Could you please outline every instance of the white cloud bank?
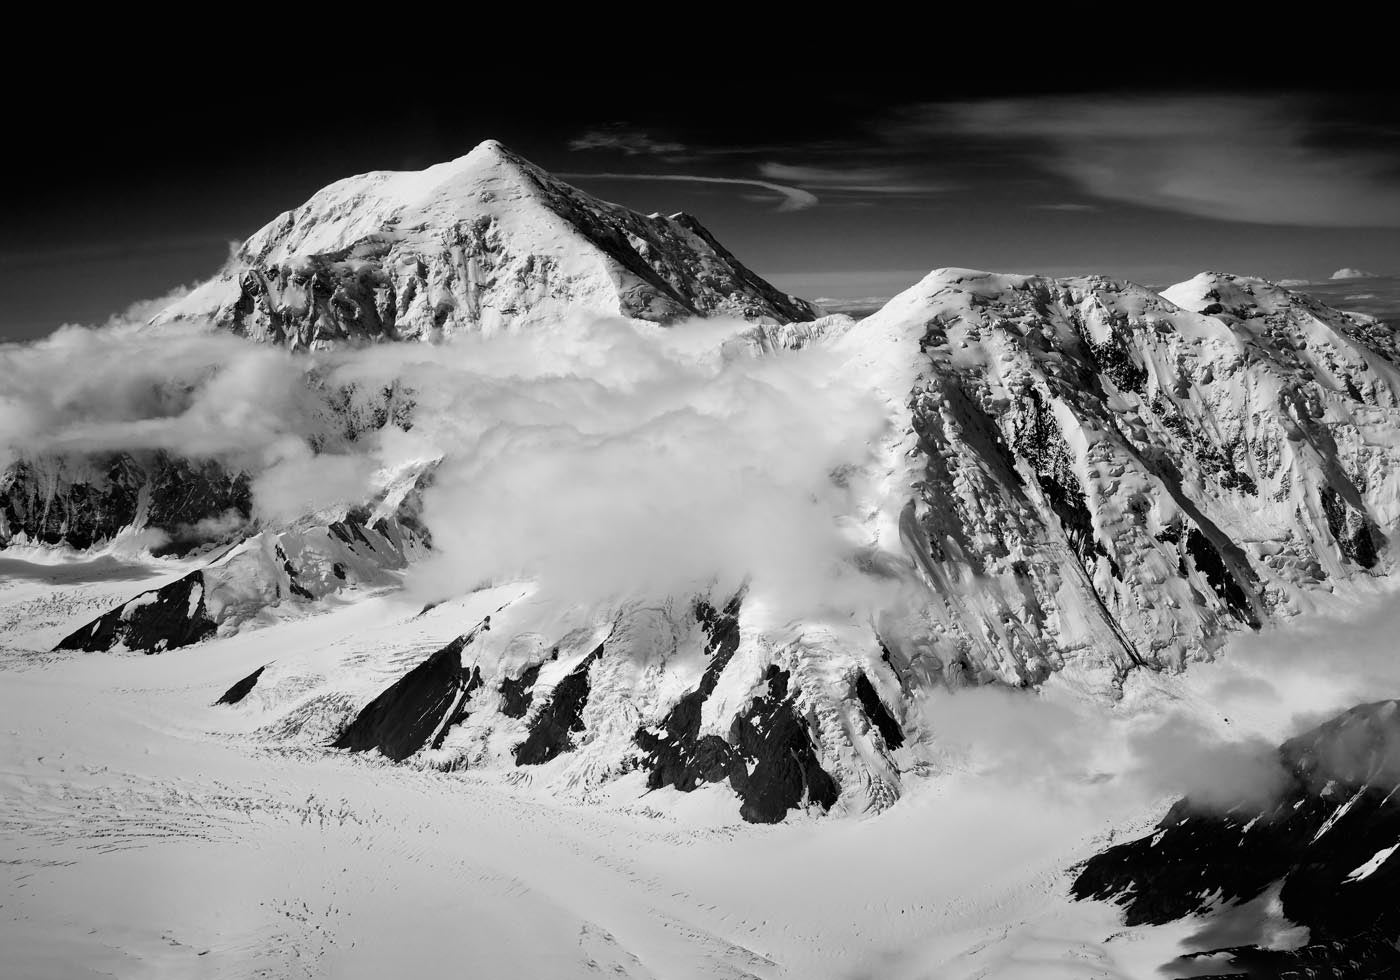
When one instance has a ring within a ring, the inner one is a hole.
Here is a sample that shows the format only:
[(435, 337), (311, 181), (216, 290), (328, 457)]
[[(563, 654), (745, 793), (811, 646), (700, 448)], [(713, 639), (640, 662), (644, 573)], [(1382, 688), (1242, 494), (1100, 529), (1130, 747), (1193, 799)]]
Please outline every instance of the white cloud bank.
[[(438, 554), (414, 574), (426, 589), (443, 594), (488, 582), (530, 577), (590, 599), (639, 589), (656, 595), (754, 574), (782, 593), (820, 597), (822, 580), (839, 573), (851, 551), (837, 524), (850, 505), (829, 474), (859, 457), (886, 420), (878, 402), (819, 348), (767, 359), (723, 353), (724, 342), (751, 324), (700, 320), (667, 328), (620, 320), (580, 318), (508, 336), (463, 336), (443, 345), (391, 345), (300, 357), (218, 332), (127, 326), (98, 330), (67, 328), (36, 344), (0, 346), (0, 455), (163, 449), (187, 457), (218, 459), (252, 474), (257, 516), (281, 522), (336, 503), (360, 503), (394, 469), (412, 461), (444, 457), (424, 504)], [(347, 438), (346, 415), (368, 415), (389, 388), (413, 401), (410, 431), (391, 426)]]

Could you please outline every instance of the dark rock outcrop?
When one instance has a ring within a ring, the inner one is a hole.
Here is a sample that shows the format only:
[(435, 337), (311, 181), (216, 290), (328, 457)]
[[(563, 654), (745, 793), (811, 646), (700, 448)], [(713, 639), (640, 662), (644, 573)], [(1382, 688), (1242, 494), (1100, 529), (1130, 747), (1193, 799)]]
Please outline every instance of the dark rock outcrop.
[[(344, 587), (391, 582), (390, 573), (405, 566), (416, 549), (427, 546), (410, 526), (413, 517), (403, 507), (394, 519), (376, 518), (370, 526), (370, 512), (360, 510), (332, 524), (290, 527), (280, 532), (264, 531), (221, 554), (201, 570), (119, 606), (66, 638), (58, 648), (105, 650), (124, 642), (128, 648), (153, 653), (195, 643), (225, 626), (233, 628), (258, 615), (264, 607), (291, 599), (313, 602)], [(198, 588), (198, 602), (191, 598)]]
[(695, 615), (708, 635), (707, 654), (709, 661), (698, 688), (681, 697), (657, 729), (640, 728), (634, 740), (646, 755), (643, 764), (648, 770), (647, 785), (651, 790), (671, 785), (685, 793), (704, 783), (721, 781), (728, 776), (732, 753), (729, 744), (716, 735), (699, 736), (703, 705), (713, 692), (719, 677), (737, 650), (740, 637), (738, 615), (741, 598), (737, 595), (720, 613), (704, 600), (696, 603)]
[(23, 458), (0, 473), (0, 546), (22, 533), (31, 541), (84, 549), (112, 538), (136, 522), (164, 533), (167, 540), (154, 549), (157, 554), (182, 554), (211, 543), (225, 541), (249, 520), (252, 501), (249, 475), (229, 469), (217, 461), (175, 457), (162, 451)]
[(855, 689), (858, 698), (867, 716), (880, 733), (888, 748), (892, 750), (901, 747), (904, 741), (902, 729), (885, 706), (866, 674), (860, 673), (857, 678)]
[[(508, 717), (523, 718), (528, 712), (533, 700), (533, 689), (542, 665), (535, 665), (526, 669), (516, 678), (508, 678), (502, 681), (499, 688), (501, 695), (501, 712)], [(556, 648), (551, 659), (558, 654)]]
[(729, 766), (729, 783), (742, 800), (740, 814), (746, 821), (758, 823), (779, 823), (789, 810), (806, 803), (829, 809), (839, 797), (839, 786), (820, 765), (810, 732), (804, 718), (797, 713), (788, 686), (789, 674), (772, 664), (764, 676), (770, 688), (768, 694), (756, 700), (748, 714), (735, 718), (729, 734), (740, 764)]
[(1181, 957), (1179, 962), (1184, 969), (1194, 966), (1193, 962), (1207, 957), (1222, 958), (1228, 962), (1227, 973), (1201, 974), (1195, 969), (1182, 977), (1194, 977), (1198, 980), (1225, 980), (1229, 978), (1253, 978), (1257, 980), (1400, 980), (1400, 953), (1393, 938), (1393, 929), (1374, 927), (1343, 939), (1314, 943), (1290, 950), (1263, 949), (1257, 946), (1244, 946), (1205, 951)]
[(195, 571), (159, 589), (146, 592), (105, 614), (66, 637), (57, 645), (57, 649), (80, 650), (92, 652), (109, 650), (120, 644), (129, 649), (155, 653), (196, 643), (212, 635), (218, 628), (206, 612), (204, 575), (201, 571)]
[(249, 675), (239, 680), (226, 691), (214, 704), (218, 705), (233, 705), (239, 703), (253, 690), (262, 674), (266, 670), (266, 665), (258, 668)]
[(464, 669), (461, 654), (472, 642), (480, 630), (489, 629), (489, 616), (481, 625), (437, 651), (411, 670), (364, 707), (333, 743), (332, 747), (357, 752), (377, 750), (392, 761), (402, 761), (429, 744), (439, 746), (446, 730), (466, 717), (466, 704), (481, 684), (480, 671), (474, 667), (469, 671)]
[[(1224, 813), (1210, 812), (1186, 798), (1176, 803), (1150, 836), (1109, 848), (1084, 863), (1071, 889), (1076, 898), (1112, 900), (1123, 906), (1127, 924), (1162, 924), (1205, 911), (1217, 903), (1247, 902), (1277, 883), (1283, 913), (1290, 922), (1308, 927), (1312, 944), (1287, 956), (1244, 946), (1227, 950), (1241, 965), (1281, 963), (1302, 971), (1297, 976), (1368, 976), (1380, 974), (1345, 972), (1354, 961), (1394, 967), (1394, 944), (1400, 937), (1400, 859), (1394, 858), (1400, 838), (1400, 701), (1387, 701), (1360, 706), (1282, 745), (1277, 756), (1288, 776), (1281, 792), (1266, 809), (1239, 806)], [(1250, 976), (1289, 975), (1264, 971)]]
[(806, 721), (796, 710), (787, 672), (772, 664), (765, 674), (768, 691), (732, 721), (727, 738), (699, 734), (702, 709), (736, 650), (740, 639), (738, 616), (740, 597), (733, 599), (720, 614), (703, 601), (696, 606), (696, 616), (708, 633), (710, 661), (698, 687), (681, 698), (657, 729), (641, 728), (633, 738), (644, 753), (650, 789), (672, 786), (686, 793), (705, 783), (727, 780), (741, 800), (740, 814), (747, 822), (780, 823), (789, 810), (808, 802), (828, 809), (839, 797), (839, 787), (821, 765)]
[(528, 737), (513, 750), (516, 765), (536, 765), (545, 763), (574, 748), (573, 734), (585, 730), (581, 714), (586, 705), (590, 689), (589, 670), (603, 652), (605, 644), (600, 644), (555, 686), (549, 701), (536, 713), (530, 724)]

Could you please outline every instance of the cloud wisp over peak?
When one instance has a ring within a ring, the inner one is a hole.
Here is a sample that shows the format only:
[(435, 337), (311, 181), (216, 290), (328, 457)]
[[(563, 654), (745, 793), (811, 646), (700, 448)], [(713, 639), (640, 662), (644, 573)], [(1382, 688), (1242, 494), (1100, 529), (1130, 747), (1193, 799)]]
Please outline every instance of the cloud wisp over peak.
[(567, 180), (602, 180), (656, 182), (680, 182), (722, 184), (755, 187), (777, 194), (780, 199), (776, 210), (782, 212), (798, 211), (813, 207), (819, 203), (819, 199), (815, 194), (801, 188), (780, 184), (765, 180), (688, 174), (639, 174), (615, 172), (570, 172), (557, 175)]
[(862, 195), (916, 196), (941, 193), (957, 189), (958, 184), (926, 178), (913, 168), (904, 166), (859, 166), (793, 165), (767, 161), (760, 166), (760, 172), (765, 177), (811, 188), (838, 193)]
[(573, 151), (595, 151), (599, 150), (619, 152), (628, 156), (663, 156), (684, 153), (687, 148), (684, 144), (668, 140), (656, 139), (643, 131), (618, 127), (610, 127), (589, 130), (569, 141), (568, 148)]

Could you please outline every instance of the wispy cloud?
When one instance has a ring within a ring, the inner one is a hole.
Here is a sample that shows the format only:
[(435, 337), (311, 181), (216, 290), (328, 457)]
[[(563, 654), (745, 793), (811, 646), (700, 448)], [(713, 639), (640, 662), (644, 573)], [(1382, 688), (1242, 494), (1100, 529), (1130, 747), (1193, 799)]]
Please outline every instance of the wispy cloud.
[(1025, 152), (1024, 161), (1069, 179), (1092, 196), (1222, 220), (1323, 227), (1400, 227), (1400, 184), (1391, 154), (1359, 141), (1346, 146), (1320, 138), (1309, 120), (1311, 106), (1301, 99), (1276, 96), (1154, 96), (991, 100), (923, 106), (904, 112), (892, 128), (908, 137), (932, 139), (958, 137), (1008, 145)]
[(869, 195), (919, 195), (940, 193), (955, 189), (956, 185), (923, 177), (914, 168), (899, 166), (875, 167), (838, 167), (807, 165), (791, 165), (768, 161), (759, 167), (763, 176), (805, 187), (841, 193)]
[(681, 174), (637, 174), (604, 172), (600, 173), (575, 173), (558, 174), (562, 178), (570, 180), (597, 179), (623, 181), (654, 181), (704, 183), (756, 187), (770, 191), (779, 196), (780, 202), (776, 210), (786, 212), (803, 210), (819, 204), (819, 198), (810, 191), (765, 180)]
[(620, 152), (628, 156), (647, 155), (663, 156), (686, 152), (686, 145), (677, 142), (654, 139), (646, 133), (638, 130), (615, 128), (590, 130), (571, 140), (568, 145), (571, 151), (595, 151), (602, 150)]

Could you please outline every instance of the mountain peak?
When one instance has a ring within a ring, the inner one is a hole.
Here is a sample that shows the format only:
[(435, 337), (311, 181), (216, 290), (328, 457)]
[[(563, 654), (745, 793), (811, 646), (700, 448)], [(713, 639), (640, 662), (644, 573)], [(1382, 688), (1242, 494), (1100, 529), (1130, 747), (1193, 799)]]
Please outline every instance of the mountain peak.
[(646, 216), (595, 198), (549, 175), (498, 141), (486, 139), (463, 156), (417, 171), (376, 171), (336, 181), (262, 228), (243, 244), (223, 273), (158, 314), (159, 320), (204, 319), (254, 338), (300, 348), (389, 339), (429, 340), (462, 331), (494, 331), (585, 312), (669, 323), (690, 316), (729, 315), (767, 324), (812, 320), (818, 313), (810, 304), (782, 293), (749, 270), (690, 215)]
[(1180, 308), (1209, 315), (1227, 314), (1237, 316), (1248, 313), (1268, 313), (1292, 305), (1299, 297), (1280, 284), (1261, 278), (1206, 270), (1192, 278), (1161, 291), (1160, 295)]
[(466, 156), (480, 155), (512, 159), (516, 159), (516, 155), (497, 139), (486, 139), (477, 144)]
[(488, 139), (479, 143), (466, 154), (444, 165), (455, 169), (459, 164), (483, 176), (489, 171), (518, 178), (528, 178), (534, 181), (551, 180), (546, 173), (499, 141)]

